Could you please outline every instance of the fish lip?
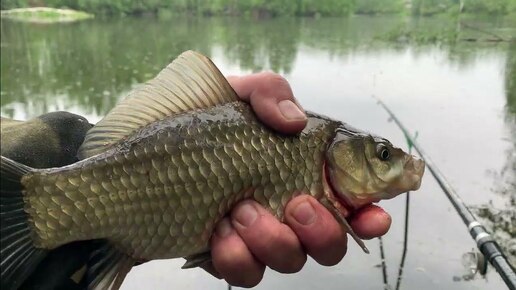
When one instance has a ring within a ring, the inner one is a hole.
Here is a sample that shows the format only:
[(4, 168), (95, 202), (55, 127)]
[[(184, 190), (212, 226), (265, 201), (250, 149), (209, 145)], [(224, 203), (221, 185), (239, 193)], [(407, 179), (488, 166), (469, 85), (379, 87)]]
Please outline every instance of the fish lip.
[(411, 187), (406, 191), (412, 191), (417, 190), (420, 188), (424, 174), (426, 166), (426, 162), (422, 159), (412, 155), (410, 155), (408, 162), (406, 162), (404, 166), (404, 170), (409, 171), (410, 177), (409, 179), (413, 181), (408, 187)]

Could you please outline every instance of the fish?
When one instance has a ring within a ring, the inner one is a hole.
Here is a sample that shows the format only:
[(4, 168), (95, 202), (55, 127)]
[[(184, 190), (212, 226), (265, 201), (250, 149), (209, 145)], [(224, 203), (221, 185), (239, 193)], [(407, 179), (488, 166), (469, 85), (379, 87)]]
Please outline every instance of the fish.
[(301, 133), (292, 135), (279, 134), (261, 123), (250, 106), (241, 100), (216, 66), (208, 57), (193, 51), (185, 51), (153, 79), (133, 90), (88, 132), (77, 154), (79, 161), (66, 166), (43, 169), (35, 169), (2, 156), (0, 164), (1, 278), (2, 289), (17, 289), (51, 250), (76, 241), (94, 240), (105, 241), (104, 245), (93, 252), (88, 263), (87, 284), (89, 289), (118, 289), (134, 264), (156, 259), (186, 258), (185, 268), (197, 267), (210, 260), (209, 241), (217, 223), (239, 202), (245, 199), (254, 199), (282, 221), (286, 203), (301, 193), (310, 194), (328, 209), (366, 253), (368, 249), (353, 231), (345, 217), (350, 211), (379, 200), (392, 198), (403, 192), (419, 189), (424, 171), (425, 162), (397, 148), (386, 139), (354, 128), (344, 123), (315, 113), (307, 112), (308, 123)]

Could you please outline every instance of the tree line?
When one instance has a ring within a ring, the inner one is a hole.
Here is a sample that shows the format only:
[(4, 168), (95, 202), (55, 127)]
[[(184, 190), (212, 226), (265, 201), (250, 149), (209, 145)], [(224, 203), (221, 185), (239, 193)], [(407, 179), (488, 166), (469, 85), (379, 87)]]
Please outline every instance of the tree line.
[(162, 11), (200, 15), (226, 15), (264, 17), (289, 16), (345, 16), (351, 14), (375, 14), (402, 13), (418, 15), (429, 15), (441, 13), (467, 13), (502, 14), (516, 13), (516, 0), (213, 0), (209, 1), (201, 0), (1, 0), (1, 9), (7, 9), (40, 6), (59, 8), (65, 7), (97, 14), (120, 15), (156, 14)]

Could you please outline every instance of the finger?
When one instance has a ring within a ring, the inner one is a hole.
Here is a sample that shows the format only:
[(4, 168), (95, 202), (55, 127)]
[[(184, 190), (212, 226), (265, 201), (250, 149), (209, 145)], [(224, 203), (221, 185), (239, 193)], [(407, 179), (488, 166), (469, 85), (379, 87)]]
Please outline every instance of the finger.
[(215, 269), (229, 284), (242, 287), (254, 287), (262, 280), (265, 269), (265, 266), (254, 258), (244, 242), (233, 228), (228, 218), (224, 218), (218, 225), (211, 241), (211, 246), (212, 262)]
[(284, 273), (291, 273), (298, 272), (303, 266), (306, 261), (306, 256), (296, 235), (288, 226), (280, 222), (270, 213), (254, 201), (244, 201), (236, 206), (232, 213), (232, 224), (249, 249), (257, 259), (274, 270)]
[(350, 219), (350, 223), (353, 229), (358, 236), (364, 239), (370, 239), (384, 235), (389, 230), (392, 220), (389, 214), (385, 212), (382, 208), (374, 205), (369, 205), (356, 212)]
[(295, 99), (290, 86), (286, 79), (277, 74), (269, 72), (264, 72), (241, 77), (228, 77), (228, 81), (240, 97), (251, 104), (255, 112), (260, 120), (277, 131), (288, 134), (298, 133), (306, 126), (307, 118), (304, 112)]
[(213, 265), (212, 261), (211, 261), (199, 266), (207, 272), (211, 274), (213, 276), (219, 279), (221, 279), (223, 278), (221, 274), (217, 271)]
[(312, 257), (320, 264), (329, 266), (337, 264), (344, 256), (347, 250), (347, 237), (340, 226), (331, 213), (314, 198), (307, 195), (301, 195), (290, 201), (286, 206), (285, 215), (286, 222), (295, 232), (308, 253)]

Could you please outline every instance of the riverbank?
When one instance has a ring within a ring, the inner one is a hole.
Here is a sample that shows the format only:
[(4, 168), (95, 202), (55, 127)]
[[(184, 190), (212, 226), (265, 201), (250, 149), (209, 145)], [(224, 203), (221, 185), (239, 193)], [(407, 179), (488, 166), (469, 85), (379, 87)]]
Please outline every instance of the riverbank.
[(74, 10), (70, 9), (61, 9), (45, 7), (33, 7), (29, 8), (19, 8), (1, 11), (1, 18), (8, 18), (21, 21), (30, 22), (44, 23), (65, 22), (72, 22), (87, 19), (93, 18), (95, 15), (88, 13)]
[[(471, 0), (467, 1), (461, 0), (386, 0), (299, 0), (295, 1), (279, 0), (264, 0), (242, 1), (228, 0), (206, 1), (180, 0), (164, 0), (142, 1), (131, 0), (119, 1), (112, 0), (98, 1), (55, 0), (45, 4), (57, 8), (66, 7), (99, 15), (157, 15), (161, 13), (170, 13), (184, 15), (211, 16), (241, 16), (253, 18), (269, 18), (286, 16), (317, 17), (339, 17), (353, 15), (375, 15), (398, 14), (421, 16), (429, 16), (445, 14), (499, 15), (516, 15), (516, 0)], [(27, 2), (22, 0), (3, 0), (0, 5), (1, 10), (27, 7)]]

